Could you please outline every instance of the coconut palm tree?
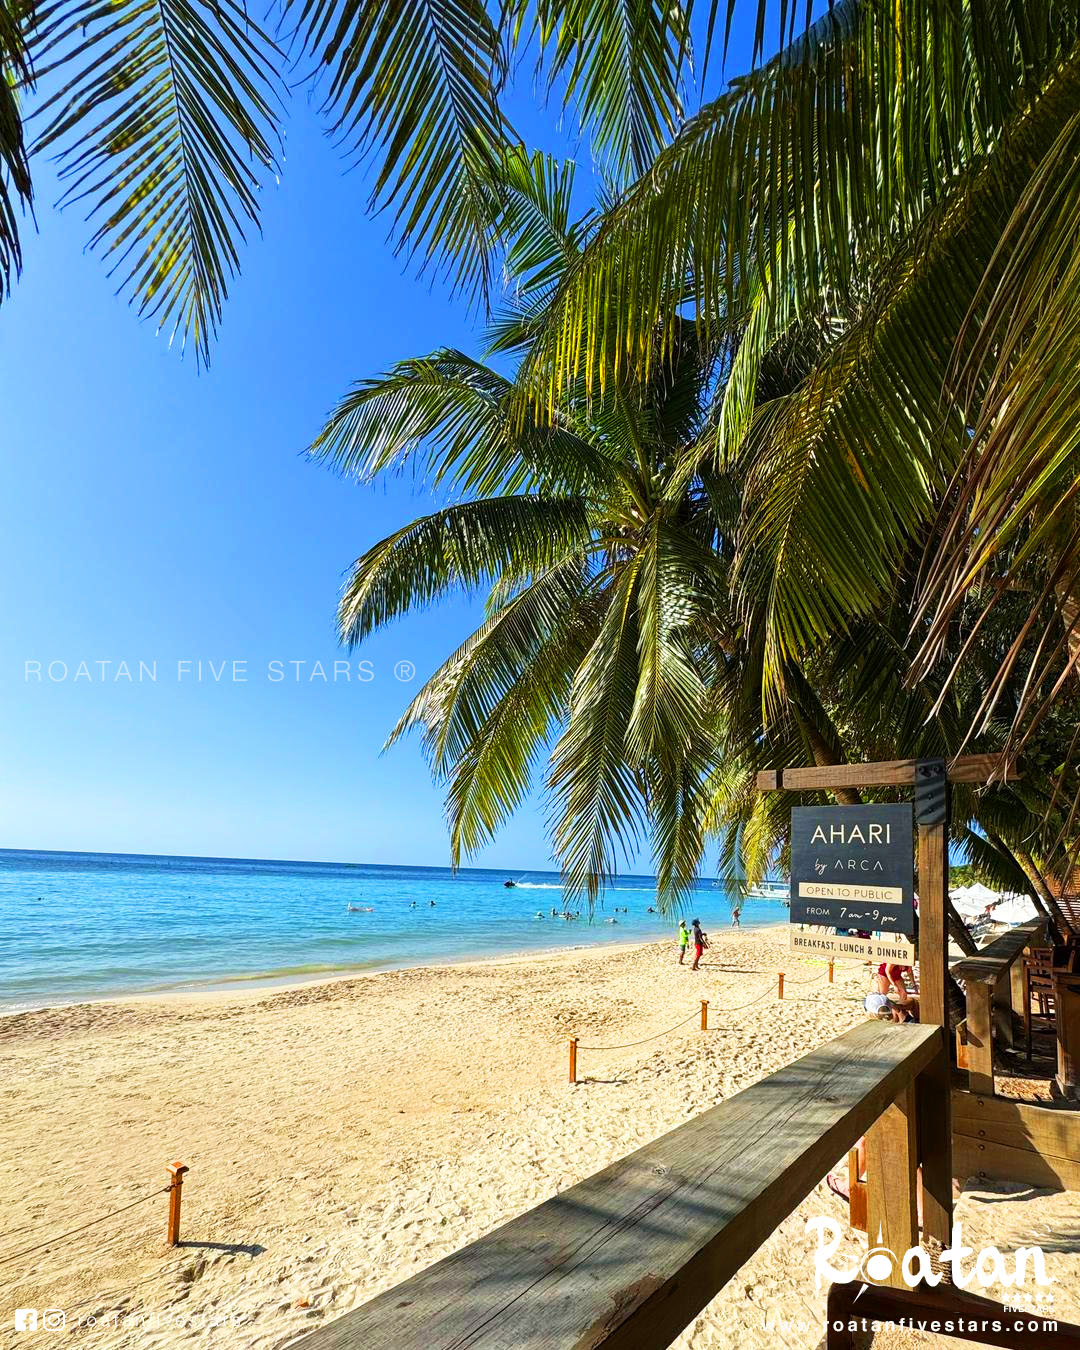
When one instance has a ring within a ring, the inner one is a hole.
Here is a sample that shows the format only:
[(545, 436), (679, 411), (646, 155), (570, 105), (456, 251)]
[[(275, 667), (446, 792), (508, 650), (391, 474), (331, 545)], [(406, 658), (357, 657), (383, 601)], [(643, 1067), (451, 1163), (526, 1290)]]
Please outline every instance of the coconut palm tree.
[[(619, 846), (632, 850), (643, 832), (650, 833), (663, 893), (670, 897), (686, 893), (699, 865), (702, 790), (712, 765), (709, 695), (718, 642), (725, 641), (728, 551), (721, 533), (728, 489), (718, 474), (673, 482), (686, 449), (704, 433), (711, 364), (691, 324), (647, 382), (611, 381), (597, 398), (568, 388), (550, 425), (518, 419), (515, 378), (454, 350), (400, 363), (381, 378), (360, 382), (337, 406), (315, 446), (315, 454), (364, 479), (419, 461), (435, 491), (454, 493), (452, 503), (391, 533), (356, 560), (338, 612), (342, 640), (354, 645), (376, 628), (457, 588), (486, 593), (486, 621), (430, 676), (390, 738), (419, 726), (434, 774), (447, 783), (447, 811), (454, 862), (483, 845), (526, 795), (539, 762), (550, 754), (546, 772), (553, 840), (570, 888), (593, 897), (617, 867)], [(514, 301), (492, 327), (495, 354), (526, 350), (544, 301), (584, 242), (588, 226), (570, 221), (571, 173), (538, 156), (512, 155), (505, 171), (518, 202), (508, 257), (515, 274)]]
[[(734, 453), (750, 453), (752, 482), (736, 533), (735, 586), (743, 606), (765, 608), (765, 695), (772, 710), (782, 709), (785, 667), (878, 611), (916, 535), (925, 550), (908, 627), (915, 657), (911, 678), (929, 675), (946, 656), (950, 633), (973, 593), (994, 607), (1036, 558), (1058, 613), (1048, 634), (1022, 621), (972, 714), (971, 733), (991, 728), (1009, 679), (1022, 667), (1028, 675), (1004, 748), (1014, 758), (1061, 690), (1076, 679), (1080, 537), (1077, 532), (1080, 266), (1076, 249), (1080, 199), (1080, 14), (1072, 0), (1036, 0), (1021, 7), (986, 0), (893, 6), (855, 0), (836, 6), (803, 36), (698, 112), (604, 221), (562, 284), (531, 356), (533, 396), (539, 408), (592, 370), (647, 372), (689, 312), (708, 341), (729, 335), (740, 344), (713, 457), (719, 467)], [(841, 325), (828, 357), (776, 399), (757, 398), (761, 360), (794, 330)]]
[[(748, 445), (719, 461), (715, 447), (731, 409), (742, 347), (714, 346), (688, 321), (643, 378), (623, 373), (563, 386), (554, 417), (531, 420), (536, 407), (522, 381), (566, 274), (574, 269), (602, 219), (571, 222), (572, 168), (517, 152), (506, 158), (501, 194), (513, 206), (505, 223), (511, 302), (492, 324), (492, 359), (517, 361), (510, 375), (454, 350), (404, 362), (379, 379), (360, 381), (335, 409), (314, 448), (317, 456), (362, 479), (418, 465), (432, 491), (454, 497), (449, 505), (401, 528), (366, 551), (354, 566), (339, 609), (340, 635), (351, 645), (410, 609), (428, 605), (457, 588), (487, 592), (486, 622), (430, 677), (390, 737), (419, 728), (434, 774), (445, 783), (454, 863), (483, 846), (525, 796), (542, 765), (552, 811), (552, 835), (569, 887), (592, 897), (648, 832), (665, 905), (685, 894), (712, 839), (719, 839), (728, 876), (754, 881), (786, 846), (788, 801), (754, 793), (755, 771), (808, 757), (822, 764), (853, 756), (952, 755), (964, 738), (966, 707), (958, 692), (935, 708), (937, 686), (904, 684), (910, 658), (903, 647), (921, 536), (909, 537), (905, 563), (889, 581), (889, 606), (854, 628), (824, 635), (808, 650), (784, 662), (780, 692), (768, 686), (768, 594), (740, 595), (738, 524), (758, 486), (756, 453)], [(754, 397), (776, 403), (828, 362), (862, 312), (857, 308), (825, 328), (791, 329), (760, 362)], [(1030, 827), (1029, 803), (1012, 784), (989, 796), (957, 791), (956, 839), (986, 849), (989, 829), (1010, 840)], [(958, 686), (969, 705), (998, 649), (984, 643)], [(1003, 844), (990, 850), (1012, 882), (1028, 880)], [(1000, 748), (999, 729), (981, 736), (978, 749)], [(776, 566), (772, 542), (754, 568)], [(1028, 797), (1048, 792), (1038, 778)]]

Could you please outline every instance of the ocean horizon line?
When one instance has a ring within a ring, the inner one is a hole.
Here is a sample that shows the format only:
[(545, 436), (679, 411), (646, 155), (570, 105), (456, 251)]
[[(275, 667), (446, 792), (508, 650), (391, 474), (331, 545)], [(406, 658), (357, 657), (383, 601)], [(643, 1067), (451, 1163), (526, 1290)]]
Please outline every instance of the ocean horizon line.
[[(400, 870), (460, 873), (483, 873), (505, 878), (538, 874), (545, 876), (562, 876), (557, 867), (506, 867), (442, 864), (388, 863), (323, 859), (282, 858), (234, 855), (140, 852), (116, 850), (67, 849), (0, 846), (0, 855), (41, 855), (65, 857), (108, 858), (128, 860), (159, 860), (210, 863), (269, 864), (284, 866)], [(656, 874), (628, 871), (614, 875), (615, 884), (620, 878), (657, 883)], [(721, 878), (702, 875), (696, 878), (694, 884), (727, 885)], [(766, 877), (765, 884), (771, 884), (783, 879)]]

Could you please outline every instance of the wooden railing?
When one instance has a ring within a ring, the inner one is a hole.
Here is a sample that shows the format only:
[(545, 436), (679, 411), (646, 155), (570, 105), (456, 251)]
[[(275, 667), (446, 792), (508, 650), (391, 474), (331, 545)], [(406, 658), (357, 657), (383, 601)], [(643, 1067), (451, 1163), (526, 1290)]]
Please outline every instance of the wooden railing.
[(921, 1159), (924, 1164), (924, 1217), (935, 1215), (951, 1224), (951, 1175), (948, 1099), (937, 1101), (946, 1055), (941, 1027), (869, 1022), (857, 1027), (306, 1337), (302, 1350), (463, 1350), (468, 1347), (532, 1350), (658, 1350), (669, 1345), (858, 1138), (868, 1133), (871, 1219), (892, 1251), (903, 1251), (915, 1241), (915, 1174)]
[[(994, 1045), (1013, 1046), (1024, 999), (1020, 954), (1045, 942), (1046, 922), (1034, 921), (1009, 930), (977, 954), (954, 964), (951, 973), (965, 983), (967, 1015), (958, 1032), (958, 1066), (968, 1070), (969, 1091), (952, 1092), (954, 1172), (960, 1180), (975, 1175), (1080, 1191), (1080, 1112), (1039, 1106), (995, 1096)], [(1080, 1027), (1073, 1032), (1067, 1021), (1070, 1007), (1060, 994), (1058, 1037), (1060, 1045), (1080, 1044)], [(1079, 979), (1065, 974), (1061, 980)]]
[(974, 956), (967, 957), (951, 966), (953, 977), (964, 982), (966, 1003), (965, 1034), (966, 1056), (970, 1087), (973, 1092), (992, 1094), (994, 1090), (993, 1052), (995, 1039), (1011, 1047), (1015, 1036), (1014, 1010), (1019, 1013), (1022, 1003), (1019, 959), (1026, 947), (1038, 946), (1045, 936), (1045, 921), (1037, 920), (1011, 928)]

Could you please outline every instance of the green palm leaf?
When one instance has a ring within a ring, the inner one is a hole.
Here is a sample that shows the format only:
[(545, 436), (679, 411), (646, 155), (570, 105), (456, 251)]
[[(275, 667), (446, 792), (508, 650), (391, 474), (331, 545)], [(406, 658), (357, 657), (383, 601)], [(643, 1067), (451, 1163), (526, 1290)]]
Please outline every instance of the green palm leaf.
[(528, 416), (521, 420), (514, 409), (515, 386), (508, 378), (461, 352), (445, 348), (426, 357), (405, 360), (381, 377), (358, 382), (335, 408), (311, 448), (312, 455), (366, 482), (381, 473), (420, 464), (436, 487), (451, 480), (460, 491), (485, 495), (532, 490), (549, 483), (559, 492), (582, 491), (606, 482), (613, 471), (609, 460), (562, 419), (555, 425), (536, 426)]
[[(576, 101), (583, 121), (588, 123), (611, 172), (624, 183), (645, 173), (657, 151), (671, 138), (681, 121), (680, 81), (683, 64), (689, 54), (689, 8), (665, 0), (536, 0), (535, 11), (542, 45), (549, 49), (549, 75), (552, 82), (561, 82), (567, 102)], [(515, 6), (519, 20), (530, 6), (518, 2)]]
[(640, 580), (640, 557), (627, 565), (612, 588), (611, 600), (597, 638), (574, 675), (568, 722), (552, 753), (548, 783), (552, 798), (552, 832), (567, 891), (586, 895), (591, 904), (617, 870), (620, 845), (624, 856), (632, 856), (646, 822), (644, 793), (629, 764), (625, 750), (637, 689), (637, 656), (638, 634), (636, 596)]
[[(1039, 107), (1044, 119), (1054, 109), (1065, 120), (1016, 205), (972, 310), (976, 340), (963, 375), (970, 394), (982, 394), (962, 478), (941, 512), (942, 528), (928, 557), (919, 612), (932, 615), (915, 664), (923, 674), (935, 661), (966, 597), (975, 589), (983, 615), (970, 634), (973, 643), (988, 615), (1034, 566), (1040, 591), (1018, 636), (987, 686), (974, 726), (982, 729), (994, 715), (1012, 674), (1035, 655), (1022, 699), (1014, 710), (1010, 754), (1018, 754), (1074, 673), (1080, 656), (1076, 607), (1070, 601), (1080, 585), (1080, 437), (1074, 412), (1080, 400), (1080, 230), (1076, 224), (1080, 210), (1080, 115), (1072, 111), (1080, 94), (1080, 59), (1066, 69)], [(1038, 618), (1048, 597), (1058, 600), (1059, 619), (1048, 634)], [(985, 319), (977, 326), (978, 311), (985, 306)]]
[[(852, 0), (837, 6), (773, 61), (739, 79), (685, 123), (674, 142), (595, 231), (579, 264), (569, 271), (552, 310), (543, 345), (534, 358), (537, 393), (553, 405), (562, 382), (584, 373), (594, 382), (605, 369), (643, 371), (665, 346), (656, 342), (657, 329), (669, 336), (678, 311), (671, 301), (685, 283), (690, 292), (682, 297), (719, 336), (742, 327), (762, 285), (769, 307), (788, 290), (798, 318), (813, 312), (824, 298), (845, 297), (860, 274), (861, 259), (887, 254), (899, 234), (913, 226), (959, 171), (978, 162), (1077, 38), (1078, 14), (1069, 0), (1037, 0), (1026, 6), (933, 0), (904, 4), (899, 25), (893, 0)], [(995, 41), (980, 30), (992, 8)]]
[(502, 49), (497, 31), (482, 0), (389, 0), (376, 4), (363, 0), (294, 0), (287, 13), (303, 53), (315, 59), (325, 83), (325, 109), (342, 144), (378, 162), (371, 206), (393, 211), (393, 232), (401, 247), (446, 270), (456, 283), (487, 294), (499, 205), (494, 183), (504, 148), (515, 140), (496, 102), (496, 85), (502, 74)]
[(470, 590), (509, 570), (522, 577), (541, 572), (562, 560), (566, 553), (588, 547), (591, 537), (587, 512), (578, 500), (519, 495), (467, 501), (411, 522), (371, 548), (355, 563), (338, 609), (341, 638), (350, 645), (412, 608), (428, 604), (455, 589)]
[(141, 314), (192, 341), (199, 359), (207, 361), (247, 225), (258, 225), (258, 190), (265, 177), (276, 170), (278, 80), (273, 45), (234, 0), (129, 0), (104, 5), (96, 0), (64, 0), (38, 11), (33, 36), (41, 83), (52, 87), (38, 114), (47, 121), (33, 149), (58, 149), (65, 203), (86, 202), (96, 229), (91, 240)]
[(32, 86), (30, 59), (25, 44), (24, 17), (26, 8), (16, 0), (0, 0), (0, 303), (4, 300), (21, 268), (22, 255), (19, 234), (19, 207), (29, 207), (32, 201), (32, 188), (24, 136), (18, 88)]

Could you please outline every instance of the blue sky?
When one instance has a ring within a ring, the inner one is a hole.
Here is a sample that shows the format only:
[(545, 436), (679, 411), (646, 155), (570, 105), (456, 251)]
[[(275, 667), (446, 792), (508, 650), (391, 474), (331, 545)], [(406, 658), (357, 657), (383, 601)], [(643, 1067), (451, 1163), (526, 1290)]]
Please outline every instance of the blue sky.
[[(353, 679), (332, 681), (333, 662), (349, 659), (336, 643), (333, 614), (344, 571), (360, 551), (431, 504), (407, 479), (364, 489), (304, 460), (302, 451), (332, 404), (352, 380), (443, 344), (476, 347), (465, 306), (394, 258), (383, 221), (366, 216), (363, 175), (347, 174), (301, 98), (292, 109), (283, 182), (265, 196), (263, 235), (247, 247), (209, 371), (201, 373), (115, 297), (100, 261), (82, 251), (89, 231), (78, 212), (50, 210), (58, 193), (44, 163), (37, 166), (38, 234), (27, 229), (24, 276), (0, 315), (0, 398), (3, 408), (0, 562), (4, 622), (0, 631), (0, 846), (436, 864), (449, 860), (440, 797), (414, 742), (380, 756), (381, 743), (418, 683), (465, 634), (480, 610), (460, 600), (398, 623), (351, 657)], [(477, 863), (518, 869), (549, 864), (539, 802), (524, 810)], [(527, 138), (563, 153), (558, 108), (525, 114), (527, 91), (515, 100), (515, 121)], [(401, 661), (416, 667), (412, 683), (394, 678)], [(729, 70), (746, 65), (736, 33)], [(370, 680), (354, 678), (359, 659), (371, 661)], [(234, 680), (233, 662), (246, 662), (245, 681)], [(158, 674), (138, 679), (139, 661)], [(318, 660), (329, 679), (311, 679)], [(134, 678), (116, 679), (123, 660)]]

